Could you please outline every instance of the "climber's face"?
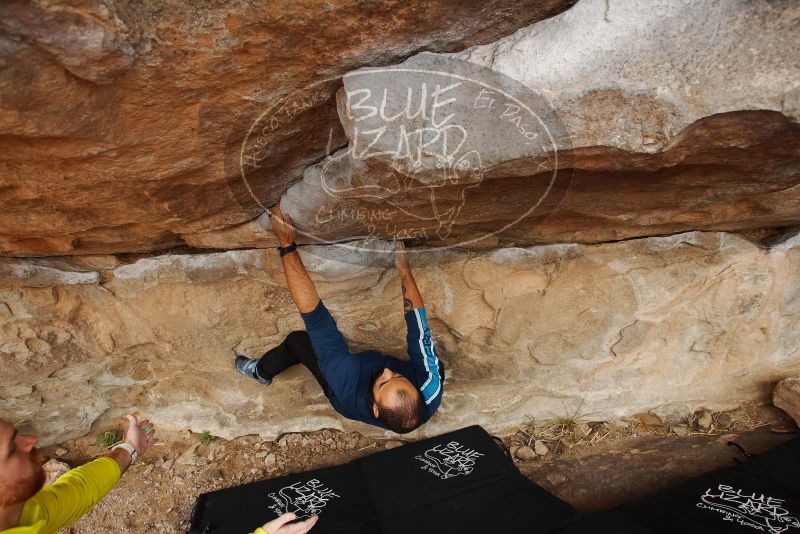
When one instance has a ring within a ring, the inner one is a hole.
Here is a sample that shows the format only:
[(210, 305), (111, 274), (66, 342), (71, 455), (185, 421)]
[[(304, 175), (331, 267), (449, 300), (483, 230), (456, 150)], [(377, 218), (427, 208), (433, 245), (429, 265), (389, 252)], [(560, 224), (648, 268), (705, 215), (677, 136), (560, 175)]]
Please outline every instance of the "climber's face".
[(391, 407), (396, 404), (395, 400), (400, 391), (405, 391), (412, 397), (418, 394), (416, 389), (412, 383), (401, 374), (394, 372), (386, 367), (379, 376), (375, 379), (372, 389), (372, 393), (376, 404), (375, 409), (377, 418), (377, 411), (382, 407)]
[(35, 436), (20, 434), (12, 424), (0, 418), (0, 509), (22, 503), (41, 489), (45, 480), (45, 474), (41, 465), (40, 456), (35, 446), (39, 440)]

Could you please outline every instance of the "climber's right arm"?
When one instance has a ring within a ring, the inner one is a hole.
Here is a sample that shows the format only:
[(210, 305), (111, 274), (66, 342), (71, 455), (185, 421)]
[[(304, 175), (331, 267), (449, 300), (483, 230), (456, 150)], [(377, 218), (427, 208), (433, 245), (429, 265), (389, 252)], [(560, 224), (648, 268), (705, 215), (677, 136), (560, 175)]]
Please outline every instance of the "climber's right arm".
[[(297, 251), (286, 254), (281, 258), (288, 287), (295, 303), (301, 314), (312, 312), (316, 308), (320, 301), (315, 285), (311, 279)], [(281, 212), (279, 203), (272, 208), (271, 222), (273, 230), (281, 247), (287, 247), (295, 241), (295, 230), (290, 217)]]
[[(358, 362), (351, 355), (344, 339), (333, 318), (318, 296), (316, 289), (306, 270), (297, 251), (281, 256), (288, 286), (306, 327), (312, 345), (316, 354), (320, 368), (325, 376), (329, 386), (338, 398), (351, 398), (357, 385), (358, 371)], [(294, 240), (295, 234), (291, 219), (288, 215), (283, 215), (278, 204), (272, 210), (272, 226), (281, 247), (289, 246)]]

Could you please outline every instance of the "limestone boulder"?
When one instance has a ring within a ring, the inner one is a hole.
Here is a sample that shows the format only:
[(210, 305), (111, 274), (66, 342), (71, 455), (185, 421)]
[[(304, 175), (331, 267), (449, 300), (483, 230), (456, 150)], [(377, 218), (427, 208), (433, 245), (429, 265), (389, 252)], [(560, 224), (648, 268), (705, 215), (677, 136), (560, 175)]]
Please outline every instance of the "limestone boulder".
[(420, 54), (395, 67), (363, 68), (345, 75), (337, 103), (348, 146), (311, 167), (284, 198), (285, 207), (305, 232), (308, 242), (364, 236), (416, 239), (431, 245), (496, 247), (499, 243), (598, 242), (697, 229), (740, 230), (798, 225), (800, 218), (800, 62), (796, 53), (800, 7), (794, 3), (698, 1), (688, 4), (671, 0), (616, 2), (584, 0), (563, 13), (523, 29), (499, 41), (453, 54)]
[(773, 395), (773, 402), (775, 406), (781, 409), (791, 416), (800, 427), (800, 378), (786, 378), (780, 381), (776, 386)]
[[(261, 355), (302, 324), (285, 283), (265, 208), (279, 200), (300, 230), (301, 255), (353, 351), (371, 347), (402, 358), (406, 351), (399, 279), (393, 265), (392, 240), (407, 240), (439, 353), (448, 370), (442, 409), (416, 436), (430, 435), (476, 423), (495, 431), (526, 422), (569, 416), (614, 420), (646, 412), (670, 427), (701, 409), (712, 412), (771, 399), (767, 385), (800, 373), (800, 104), (800, 3), (767, 1), (583, 0), (456, 2), (330, 2), (265, 6), (250, 3), (38, 1), (10, 0), (0, 6), (0, 414), (50, 443), (86, 434), (136, 409), (164, 427), (229, 437), (253, 434), (269, 437), (330, 427), (380, 436), (382, 431), (338, 417), (305, 369), (293, 368), (265, 387), (234, 372), (234, 354)], [(781, 382), (774, 403), (794, 411), (794, 382)]]
[[(241, 198), (238, 158), (252, 129), (265, 134), (255, 140), (257, 166), (247, 171), (261, 200), (271, 205), (299, 177), (305, 167), (346, 143), (337, 119), (334, 96), (343, 74), (360, 66), (393, 64), (421, 50), (450, 51), (493, 41), (517, 29), (567, 9), (575, 0), (459, 2), (454, 0), (433, 3), (418, 1), (363, 2), (354, 0), (304, 3), (204, 2), (173, 0), (158, 2), (95, 2), (88, 0), (9, 0), (0, 4), (0, 255), (55, 255), (154, 251), (185, 245), (221, 248), (245, 247), (240, 227), (263, 213), (259, 206)], [(271, 119), (279, 116), (282, 122), (274, 127)]]
[[(766, 250), (734, 234), (694, 232), (596, 245), (548, 245), (483, 252), (434, 251), (413, 256), (411, 261), (434, 327), (436, 347), (448, 370), (442, 410), (416, 434), (423, 437), (475, 423), (492, 430), (574, 414), (607, 421), (644, 412), (656, 413), (670, 426), (698, 409), (725, 410), (746, 402), (769, 402), (771, 392), (767, 385), (800, 371), (800, 288), (796, 274), (800, 268), (800, 239), (796, 235)], [(164, 428), (185, 429), (226, 437), (254, 434), (272, 438), (290, 432), (332, 428), (382, 435), (378, 429), (338, 417), (307, 370), (293, 367), (267, 387), (236, 374), (232, 361), (237, 352), (257, 357), (303, 325), (286, 288), (276, 251), (244, 250), (216, 253), (163, 255), (96, 272), (96, 283), (62, 276), (45, 285), (44, 278), (24, 276), (0, 289), (0, 414), (41, 435), (45, 444), (84, 434), (137, 409)], [(353, 350), (371, 347), (403, 358), (406, 349), (400, 285), (388, 245), (370, 256), (341, 246), (301, 247), (303, 256), (329, 308)]]
[(51, 459), (42, 465), (46, 476), (45, 485), (53, 484), (57, 479), (71, 469), (69, 465), (56, 459)]
[[(467, 3), (350, 2), (264, 6), (238, 2), (206, 5), (170, 0), (157, 9), (148, 3), (98, 4), (82, 0), (68, 3), (11, 1), (0, 5), (0, 185), (4, 210), (0, 211), (0, 254), (20, 256), (158, 252), (184, 246), (200, 249), (262, 248), (275, 242), (263, 221), (264, 210), (282, 197), (309, 244), (369, 237), (415, 239), (430, 245), (482, 249), (556, 242), (597, 242), (694, 230), (748, 231), (799, 225), (800, 65), (796, 55), (800, 6), (791, 2), (642, 1), (566, 0)], [(424, 92), (426, 113), (407, 120), (394, 120), (409, 98), (412, 116)]]

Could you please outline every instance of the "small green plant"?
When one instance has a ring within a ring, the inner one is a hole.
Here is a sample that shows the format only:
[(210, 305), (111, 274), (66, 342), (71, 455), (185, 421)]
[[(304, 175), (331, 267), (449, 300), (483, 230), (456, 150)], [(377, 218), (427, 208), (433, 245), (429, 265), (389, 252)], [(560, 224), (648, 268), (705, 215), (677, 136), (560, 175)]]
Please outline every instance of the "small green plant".
[(121, 440), (121, 436), (119, 432), (115, 430), (106, 430), (106, 431), (99, 433), (97, 437), (97, 441), (98, 445), (105, 447), (109, 447), (115, 444)]
[(583, 423), (586, 417), (598, 412), (588, 413), (582, 413), (584, 399), (582, 399), (575, 410), (571, 413), (564, 405), (565, 415), (546, 422), (546, 426), (550, 426), (550, 430), (559, 438), (566, 437), (576, 439), (576, 431), (579, 425)]
[(564, 405), (565, 416), (543, 421), (540, 425), (535, 425), (532, 419), (528, 426), (528, 430), (521, 429), (521, 432), (530, 445), (534, 440), (540, 440), (546, 442), (553, 442), (561, 440), (562, 438), (575, 440), (583, 436), (588, 428), (587, 418), (599, 412), (585, 413), (581, 412), (585, 401), (582, 398), (577, 407), (571, 411)]
[(211, 444), (212, 442), (216, 440), (216, 436), (214, 436), (207, 430), (206, 430), (199, 434), (199, 440), (202, 445), (207, 446)]

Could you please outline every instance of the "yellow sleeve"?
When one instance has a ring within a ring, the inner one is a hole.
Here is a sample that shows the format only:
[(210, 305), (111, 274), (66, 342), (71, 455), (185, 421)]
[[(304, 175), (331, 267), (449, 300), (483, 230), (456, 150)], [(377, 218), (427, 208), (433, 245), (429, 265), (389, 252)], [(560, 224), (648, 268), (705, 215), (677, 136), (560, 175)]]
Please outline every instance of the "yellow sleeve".
[(116, 485), (121, 475), (119, 464), (112, 458), (102, 457), (71, 470), (60, 477), (52, 484), (44, 488), (26, 502), (20, 521), (20, 525), (38, 525), (37, 534), (51, 534), (71, 524), (88, 512)]
[(267, 534), (263, 529), (262, 527), (258, 527), (253, 533), (250, 534)]

